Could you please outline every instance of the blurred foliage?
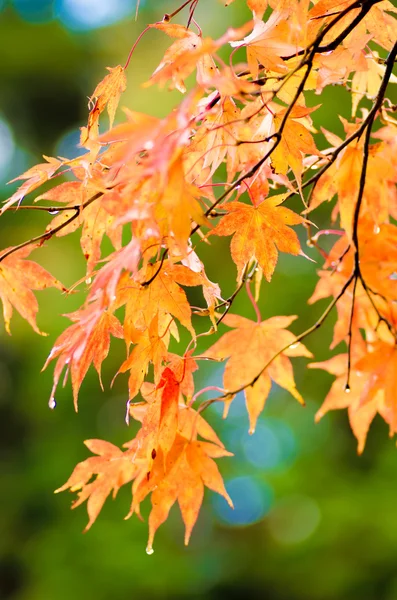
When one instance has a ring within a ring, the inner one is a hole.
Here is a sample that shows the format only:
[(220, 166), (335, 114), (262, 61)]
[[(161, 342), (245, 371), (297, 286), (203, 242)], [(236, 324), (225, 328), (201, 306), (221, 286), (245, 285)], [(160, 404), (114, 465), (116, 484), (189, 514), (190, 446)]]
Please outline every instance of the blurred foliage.
[[(210, 419), (235, 458), (222, 460), (221, 468), (237, 509), (232, 513), (224, 502), (209, 493), (188, 549), (183, 546), (182, 526), (176, 508), (157, 536), (155, 554), (149, 558), (145, 553), (147, 526), (136, 519), (123, 522), (130, 501), (128, 489), (122, 490), (115, 502), (108, 502), (93, 529), (86, 536), (80, 533), (86, 521), (85, 509), (70, 512), (68, 495), (54, 496), (51, 492), (66, 480), (75, 463), (88, 455), (81, 441), (99, 436), (119, 445), (133, 436), (125, 426), (126, 380), (122, 376), (103, 394), (93, 373), (82, 388), (79, 415), (74, 414), (69, 386), (58, 394), (56, 411), (47, 408), (52, 372), (39, 373), (53, 340), (67, 322), (61, 316), (81, 304), (78, 292), (66, 298), (50, 290), (41, 294), (40, 327), (51, 334), (49, 338), (39, 338), (16, 315), (11, 339), (0, 329), (0, 442), (2, 449), (2, 481), (0, 598), (20, 600), (126, 600), (130, 598), (213, 600), (245, 597), (278, 600), (393, 599), (397, 598), (397, 521), (395, 515), (397, 489), (393, 484), (397, 461), (395, 446), (378, 420), (372, 428), (364, 455), (358, 458), (345, 413), (329, 415), (317, 426), (312, 420), (331, 383), (329, 375), (306, 370), (306, 359), (295, 360), (298, 387), (308, 402), (304, 409), (282, 390), (274, 389), (255, 436), (250, 437), (242, 398), (235, 399), (227, 422), (214, 409)], [(2, 200), (9, 195), (4, 183), (38, 160), (41, 153), (71, 156), (87, 111), (87, 99), (108, 65), (123, 63), (134, 40), (147, 22), (153, 22), (179, 4), (173, 1), (142, 0), (138, 22), (134, 21), (135, 0), (0, 0), (0, 188)], [(314, 287), (316, 265), (302, 258), (282, 257), (261, 307), (263, 316), (300, 313), (294, 331), (301, 331), (316, 320), (324, 307), (305, 304)], [(128, 72), (129, 85), (122, 104), (162, 116), (178, 101), (178, 94), (139, 87), (154, 69), (169, 41), (153, 30), (138, 45)], [(69, 286), (85, 274), (76, 236), (54, 241), (36, 253), (47, 268)], [(212, 7), (199, 7), (197, 18), (205, 32), (215, 37), (223, 32), (226, 16), (231, 26), (250, 16), (241, 1), (226, 9), (214, 0), (206, 0)], [(46, 227), (45, 215), (22, 213), (2, 216), (1, 246), (15, 245)], [(204, 262), (214, 253), (219, 260), (208, 264), (208, 276), (220, 281), (225, 298), (234, 288), (235, 270), (226, 252), (228, 240), (216, 240), (217, 247), (199, 249)], [(348, 117), (351, 102), (343, 89), (328, 90), (315, 117), (317, 126), (337, 129), (337, 111)], [(333, 317), (306, 342), (319, 360), (327, 358)], [(109, 383), (123, 356), (123, 345), (115, 343), (104, 370), (104, 381)], [(221, 377), (219, 366), (202, 374), (200, 384), (215, 384)], [(253, 316), (243, 294), (236, 301), (235, 310)], [(313, 259), (321, 264), (319, 256), (312, 252)], [(308, 102), (318, 104), (315, 95)]]

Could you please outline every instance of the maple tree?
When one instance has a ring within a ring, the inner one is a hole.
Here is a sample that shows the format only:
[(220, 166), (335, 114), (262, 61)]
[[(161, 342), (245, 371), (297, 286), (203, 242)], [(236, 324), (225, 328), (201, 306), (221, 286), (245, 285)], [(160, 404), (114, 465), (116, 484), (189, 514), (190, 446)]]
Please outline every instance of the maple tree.
[[(389, 0), (246, 0), (253, 19), (215, 40), (204, 36), (194, 14), (201, 0), (188, 0), (148, 28), (174, 39), (145, 85), (169, 86), (184, 94), (179, 105), (163, 119), (125, 109), (125, 119), (114, 123), (121, 94), (125, 91), (133, 47), (124, 66), (112, 67), (90, 96), (87, 126), (81, 129), (80, 144), (85, 154), (76, 158), (47, 158), (16, 179), (25, 181), (1, 207), (1, 211), (39, 210), (53, 216), (42, 234), (0, 252), (0, 294), (7, 333), (14, 308), (40, 334), (36, 321), (38, 305), (33, 291), (51, 287), (67, 292), (61, 283), (30, 258), (30, 254), (57, 236), (65, 236), (81, 228), (81, 248), (86, 260), (85, 299), (80, 309), (68, 315), (72, 323), (58, 338), (44, 366), (56, 359), (49, 405), (54, 409), (57, 384), (70, 375), (76, 411), (80, 386), (92, 363), (99, 375), (113, 337), (125, 339), (126, 355), (117, 373), (129, 372), (126, 419), (141, 423), (137, 435), (121, 449), (104, 440), (85, 441), (93, 456), (78, 464), (61, 490), (79, 491), (73, 507), (87, 501), (90, 528), (108, 496), (131, 482), (132, 500), (129, 516), (140, 513), (140, 505), (149, 494), (151, 499), (147, 553), (152, 553), (154, 535), (176, 501), (180, 506), (187, 544), (201, 507), (205, 487), (219, 493), (232, 506), (217, 465), (217, 458), (231, 456), (203, 414), (213, 402), (224, 402), (224, 417), (238, 392), (244, 392), (251, 434), (275, 381), (303, 405), (304, 400), (295, 385), (291, 357), (313, 357), (302, 342), (336, 310), (338, 317), (330, 350), (344, 343), (343, 352), (307, 366), (326, 370), (336, 378), (316, 418), (333, 409), (347, 408), (351, 426), (362, 453), (370, 424), (377, 413), (387, 422), (391, 435), (397, 432), (397, 141), (396, 105), (388, 98), (389, 84), (397, 83), (393, 70), (397, 55), (397, 10)], [(296, 336), (288, 328), (296, 317), (276, 315), (263, 321), (257, 304), (262, 288), (271, 282), (280, 251), (307, 261), (296, 232), (300, 231), (324, 262), (310, 303), (330, 297), (328, 307), (312, 326)], [(202, 242), (210, 245), (215, 236), (230, 236), (230, 254), (237, 270), (236, 290), (225, 300), (218, 284), (209, 280), (199, 254)], [(314, 129), (311, 116), (322, 102), (323, 90), (337, 83), (351, 94), (351, 119), (342, 119), (344, 138), (331, 131)], [(223, 387), (195, 388), (194, 373), (208, 361), (225, 361)], [(316, 230), (316, 208), (332, 200), (332, 229)], [(234, 299), (246, 291), (257, 320), (233, 313)], [(202, 288), (203, 306), (191, 306), (184, 287)], [(217, 335), (218, 327), (223, 334), (199, 354), (196, 340)], [(27, 205), (24, 199), (48, 181), (54, 185)], [(207, 332), (196, 334), (193, 316), (208, 320)], [(324, 235), (336, 235), (336, 241), (328, 252), (321, 244)], [(115, 250), (104, 256), (101, 242), (106, 234)], [(185, 348), (178, 339), (181, 325), (192, 339)], [(301, 199), (302, 207), (299, 213), (288, 207), (293, 196)], [(307, 106), (307, 91), (318, 94), (318, 106)], [(108, 115), (108, 131), (99, 130), (105, 111)], [(228, 63), (220, 58), (219, 50), (229, 51)], [(174, 22), (186, 10), (185, 24)], [(199, 398), (206, 392), (214, 393), (209, 400)], [(196, 78), (188, 87), (185, 81), (191, 75)]]

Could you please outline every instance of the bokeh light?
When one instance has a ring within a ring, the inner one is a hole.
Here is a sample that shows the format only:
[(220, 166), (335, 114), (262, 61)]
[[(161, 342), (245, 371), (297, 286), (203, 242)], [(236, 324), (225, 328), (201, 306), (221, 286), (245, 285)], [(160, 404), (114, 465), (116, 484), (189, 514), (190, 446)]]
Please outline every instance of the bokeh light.
[(253, 435), (245, 435), (242, 439), (242, 443), (244, 454), (248, 462), (259, 468), (269, 469), (277, 467), (282, 460), (282, 450), (280, 442), (276, 434), (269, 425), (260, 423)]
[(11, 167), (15, 153), (16, 149), (13, 136), (11, 129), (5, 120), (0, 118), (0, 183), (4, 183), (8, 179)]
[(55, 0), (55, 14), (64, 25), (70, 29), (76, 31), (81, 31), (88, 30), (110, 25), (115, 23), (135, 12), (136, 5), (134, 0)]
[(53, 0), (13, 0), (13, 3), (16, 10), (21, 17), (26, 20), (35, 23), (41, 23), (51, 21), (53, 18)]
[(80, 130), (77, 128), (71, 130), (64, 133), (58, 141), (55, 148), (55, 154), (62, 157), (69, 158), (75, 157), (83, 154), (87, 151), (83, 148), (79, 147), (80, 137)]
[(215, 496), (213, 500), (213, 504), (215, 512), (221, 522), (234, 526), (242, 526), (252, 524), (262, 519), (270, 510), (273, 500), (273, 492), (270, 486), (254, 477), (243, 476), (234, 478), (228, 481), (225, 486), (234, 504), (234, 509), (230, 508), (224, 499), (219, 496)]
[(268, 520), (268, 526), (271, 533), (275, 540), (281, 544), (286, 545), (298, 544), (306, 540), (314, 533), (320, 522), (321, 518), (321, 514), (319, 506), (314, 500), (307, 496), (294, 494), (281, 499), (270, 513)]

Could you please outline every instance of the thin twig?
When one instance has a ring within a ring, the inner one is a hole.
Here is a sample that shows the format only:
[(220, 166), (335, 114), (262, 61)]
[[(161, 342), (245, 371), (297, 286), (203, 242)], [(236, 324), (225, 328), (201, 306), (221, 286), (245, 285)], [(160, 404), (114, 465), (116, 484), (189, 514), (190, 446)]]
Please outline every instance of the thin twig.
[(38, 242), (40, 245), (49, 239), (64, 228), (75, 220), (82, 212), (85, 208), (91, 204), (96, 200), (104, 194), (102, 192), (98, 192), (98, 193), (81, 205), (77, 207), (73, 207), (74, 213), (71, 217), (64, 222), (57, 226), (16, 246), (8, 249), (7, 251), (0, 256), (0, 262), (6, 258), (13, 253), (25, 247)]

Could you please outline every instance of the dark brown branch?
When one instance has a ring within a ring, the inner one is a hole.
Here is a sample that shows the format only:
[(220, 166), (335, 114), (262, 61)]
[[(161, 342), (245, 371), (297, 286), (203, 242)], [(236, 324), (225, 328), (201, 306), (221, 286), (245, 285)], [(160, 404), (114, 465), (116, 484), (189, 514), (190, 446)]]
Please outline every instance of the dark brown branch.
[(355, 276), (354, 278), (352, 296), (351, 312), (350, 315), (348, 331), (348, 339), (347, 343), (348, 349), (348, 355), (347, 376), (345, 390), (346, 392), (350, 392), (350, 377), (351, 367), (352, 345), (352, 338), (353, 324), (355, 304), (356, 292), (358, 278)]
[(56, 227), (47, 231), (42, 234), (32, 238), (18, 245), (7, 250), (4, 254), (0, 255), (0, 262), (10, 255), (19, 250), (23, 248), (32, 244), (38, 243), (40, 245), (42, 244), (71, 223), (80, 215), (85, 208), (91, 204), (96, 200), (104, 194), (102, 192), (98, 192), (98, 193), (81, 205), (77, 207), (72, 208), (75, 212), (70, 218)]
[(150, 285), (156, 278), (159, 274), (161, 270), (165, 260), (168, 254), (168, 248), (166, 248), (160, 260), (160, 263), (157, 269), (153, 275), (146, 281), (140, 284), (141, 286), (146, 287)]

